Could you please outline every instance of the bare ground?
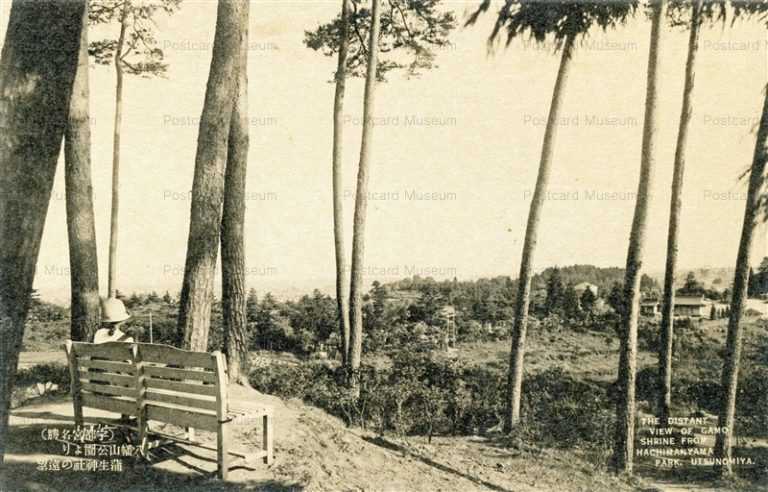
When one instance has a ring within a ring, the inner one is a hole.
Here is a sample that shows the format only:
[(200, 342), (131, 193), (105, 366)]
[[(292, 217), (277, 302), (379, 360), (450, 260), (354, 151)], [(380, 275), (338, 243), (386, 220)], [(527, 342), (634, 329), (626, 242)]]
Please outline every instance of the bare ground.
[[(299, 490), (328, 491), (351, 490), (424, 491), (612, 491), (638, 490), (625, 482), (595, 469), (586, 458), (571, 452), (543, 449), (506, 447), (502, 443), (478, 437), (436, 438), (429, 444), (425, 438), (400, 439), (345, 427), (342, 422), (320, 410), (295, 401), (287, 402), (240, 387), (232, 387), (229, 394), (238, 401), (238, 407), (268, 403), (275, 408), (275, 461), (270, 467), (258, 462), (251, 468), (239, 468), (231, 471), (229, 483), (225, 484), (212, 477), (216, 467), (214, 453), (193, 448), (194, 456), (185, 455), (182, 446), (172, 446), (157, 455), (153, 464), (127, 459), (122, 473), (108, 472), (37, 471), (38, 460), (63, 458), (61, 444), (42, 440), (41, 433), (45, 427), (72, 428), (72, 405), (68, 398), (47, 399), (15, 409), (10, 419), (11, 431), (8, 441), (0, 490), (66, 491), (95, 490)], [(258, 429), (241, 426), (234, 432), (238, 448), (258, 447)], [(86, 409), (86, 417), (105, 417), (108, 413)], [(214, 434), (198, 433), (201, 439), (209, 443), (216, 442)]]

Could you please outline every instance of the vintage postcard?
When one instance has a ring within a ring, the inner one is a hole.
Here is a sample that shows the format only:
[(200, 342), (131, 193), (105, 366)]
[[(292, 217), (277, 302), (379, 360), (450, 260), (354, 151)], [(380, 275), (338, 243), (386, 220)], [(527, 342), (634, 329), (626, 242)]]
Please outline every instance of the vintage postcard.
[(286, 491), (768, 491), (768, 20), (768, 0), (0, 0), (0, 491), (247, 490)]

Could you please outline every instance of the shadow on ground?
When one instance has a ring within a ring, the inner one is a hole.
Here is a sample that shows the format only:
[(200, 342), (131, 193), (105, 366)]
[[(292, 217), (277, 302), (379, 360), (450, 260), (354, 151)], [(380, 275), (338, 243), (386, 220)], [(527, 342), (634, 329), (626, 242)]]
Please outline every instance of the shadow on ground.
[(652, 459), (642, 459), (635, 463), (635, 470), (638, 475), (650, 481), (663, 485), (664, 490), (722, 490), (761, 491), (768, 490), (768, 448), (763, 446), (753, 447), (733, 447), (733, 457), (750, 457), (755, 464), (733, 464), (734, 476), (729, 479), (720, 479), (713, 466), (684, 464), (678, 468), (659, 468)]
[(435, 468), (443, 472), (451, 474), (468, 480), (476, 484), (498, 492), (511, 492), (510, 490), (487, 481), (456, 470), (446, 465), (440, 463), (430, 458), (423, 456), (408, 449), (383, 437), (364, 437), (363, 439), (368, 442), (386, 449), (397, 452)]
[[(152, 464), (139, 457), (120, 458), (123, 471), (82, 471), (64, 470), (46, 471), (39, 468), (38, 463), (47, 460), (78, 460), (87, 458), (65, 454), (65, 443), (43, 439), (43, 430), (55, 428), (60, 430), (75, 429), (69, 418), (49, 412), (14, 411), (15, 416), (31, 419), (40, 419), (51, 423), (20, 425), (11, 427), (6, 444), (6, 460), (0, 471), (0, 491), (67, 491), (82, 490), (105, 491), (124, 490), (128, 491), (173, 490), (177, 492), (198, 491), (260, 490), (282, 492), (303, 490), (301, 486), (265, 478), (255, 479), (240, 478), (235, 482), (221, 482), (211, 470), (215, 470), (215, 459), (176, 445), (170, 445), (153, 451)], [(126, 434), (117, 432), (113, 442), (119, 445), (131, 442)], [(245, 468), (230, 468), (231, 473)]]

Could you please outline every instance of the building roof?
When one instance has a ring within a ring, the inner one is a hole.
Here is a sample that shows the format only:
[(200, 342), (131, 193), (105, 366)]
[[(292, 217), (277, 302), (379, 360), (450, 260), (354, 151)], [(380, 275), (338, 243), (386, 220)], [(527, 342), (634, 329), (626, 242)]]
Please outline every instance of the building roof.
[(707, 304), (703, 297), (695, 296), (675, 296), (675, 305), (696, 306), (703, 306)]
[(576, 290), (585, 290), (588, 288), (591, 290), (597, 290), (598, 288), (597, 286), (591, 283), (587, 282), (582, 282), (580, 283), (575, 285), (574, 288)]
[[(708, 304), (703, 297), (689, 296), (675, 296), (675, 306), (704, 306)], [(645, 300), (640, 303), (647, 306), (656, 305), (662, 304), (660, 300)]]

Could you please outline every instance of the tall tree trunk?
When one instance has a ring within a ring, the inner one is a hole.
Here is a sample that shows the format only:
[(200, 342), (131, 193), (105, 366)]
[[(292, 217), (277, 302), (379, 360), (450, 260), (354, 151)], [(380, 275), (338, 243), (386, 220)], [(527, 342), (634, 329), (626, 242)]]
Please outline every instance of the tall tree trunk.
[(722, 374), (722, 387), (721, 406), (718, 418), (718, 427), (728, 429), (728, 433), (716, 435), (715, 452), (716, 458), (724, 459), (725, 463), (717, 468), (722, 475), (730, 475), (732, 471), (730, 460), (732, 456), (732, 449), (738, 377), (741, 356), (742, 336), (740, 322), (747, 293), (747, 284), (754, 229), (765, 208), (765, 170), (768, 159), (768, 88), (767, 86), (757, 137), (750, 176), (741, 236), (736, 264), (731, 305), (726, 342), (726, 353)]
[(650, 194), (655, 160), (658, 70), (661, 24), (664, 15), (665, 5), (663, 0), (656, 0), (651, 4), (652, 12), (652, 21), (647, 72), (647, 84), (639, 182), (633, 221), (629, 241), (624, 284), (625, 309), (622, 314), (620, 341), (620, 356), (618, 376), (619, 400), (617, 404), (617, 416), (613, 462), (617, 471), (631, 474), (633, 467), (635, 416), (635, 393), (638, 315), (640, 299), (640, 286)]
[(3, 460), (7, 433), (11, 392), (13, 388), (42, 234), (62, 140), (67, 124), (70, 97), (77, 66), (84, 6), (84, 1), (39, 0), (34, 2), (17, 0), (12, 3), (5, 41), (0, 58), (0, 195), (0, 339), (0, 465)]
[(123, 79), (124, 74), (122, 60), (125, 41), (128, 8), (125, 4), (122, 8), (120, 23), (120, 29), (115, 56), (116, 87), (113, 138), (112, 193), (108, 271), (108, 297), (115, 297), (116, 293), (118, 229), (119, 211), (119, 180), (122, 109)]
[(346, 77), (346, 66), (348, 51), (349, 0), (342, 0), (341, 27), (337, 69), (335, 76), (335, 94), (333, 112), (332, 186), (333, 202), (334, 237), (336, 269), (336, 290), (339, 330), (342, 345), (341, 350), (342, 366), (346, 366), (349, 358), (350, 326), (347, 273), (346, 268), (346, 256), (344, 244), (344, 221), (342, 190), (343, 186), (342, 179), (343, 111)]
[(682, 193), (686, 153), (686, 145), (690, 120), (692, 113), (692, 96), (695, 79), (695, 63), (698, 46), (701, 12), (703, 0), (698, 0), (692, 5), (691, 22), (682, 106), (675, 154), (667, 245), (667, 252), (662, 311), (662, 320), (660, 332), (658, 414), (663, 426), (668, 424), (671, 401), (672, 355), (674, 323), (675, 278), (678, 248), (678, 228), (682, 204)]
[(364, 93), (363, 124), (354, 214), (350, 294), (351, 325), (350, 330), (350, 348), (348, 363), (353, 388), (357, 388), (358, 381), (357, 372), (360, 366), (362, 353), (363, 321), (363, 280), (365, 233), (369, 172), (374, 125), (373, 121), (378, 62), (378, 53), (380, 22), (380, 0), (373, 0), (372, 5), (370, 33), (368, 51), (368, 61)]
[(92, 194), (90, 133), (89, 118), (89, 82), (87, 12), (87, 5), (83, 21), (77, 70), (74, 81), (70, 103), (68, 122), (65, 135), (65, 180), (67, 229), (68, 233), (71, 283), (71, 339), (78, 341), (90, 341), (99, 325), (99, 283), (94, 211)]
[(218, 3), (216, 28), (211, 66), (200, 123), (191, 202), (190, 222), (184, 278), (181, 292), (177, 327), (186, 349), (206, 352), (207, 348), (213, 293), (213, 288), (221, 229), (225, 163), (227, 159), (227, 145), (234, 101), (237, 89), (238, 70), (243, 34), (241, 21), (246, 0), (222, 0)]
[(248, 386), (249, 360), (247, 332), (245, 270), (244, 239), (246, 178), (249, 148), (247, 86), (248, 82), (247, 69), (249, 1), (243, 3), (241, 26), (243, 33), (237, 77), (237, 95), (233, 107), (229, 133), (225, 181), (221, 236), (222, 274), (222, 290), (224, 349), (227, 356), (229, 381)]
[(553, 91), (542, 148), (536, 184), (529, 211), (522, 254), (513, 328), (508, 377), (508, 386), (504, 427), (504, 432), (509, 432), (520, 421), (520, 414), (525, 346), (534, 254), (536, 247), (540, 217), (545, 199), (551, 168), (560, 112), (573, 54), (574, 40), (573, 36), (568, 36), (564, 41), (560, 63)]

